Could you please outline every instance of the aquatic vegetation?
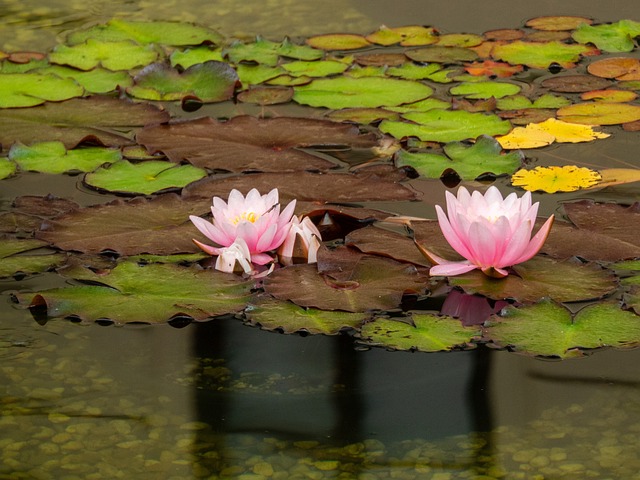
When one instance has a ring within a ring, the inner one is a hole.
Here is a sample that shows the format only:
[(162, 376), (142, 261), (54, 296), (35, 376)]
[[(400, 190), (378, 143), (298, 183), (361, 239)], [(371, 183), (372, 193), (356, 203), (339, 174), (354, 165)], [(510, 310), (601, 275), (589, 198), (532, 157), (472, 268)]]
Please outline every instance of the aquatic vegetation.
[(492, 186), (482, 195), (478, 190), (470, 194), (465, 187), (460, 187), (456, 196), (446, 191), (447, 215), (438, 204), (436, 209), (440, 226), (446, 239), (453, 248), (467, 260), (461, 261), (449, 261), (427, 252), (436, 265), (430, 269), (430, 275), (459, 275), (478, 268), (488, 276), (499, 278), (509, 275), (507, 268), (531, 259), (541, 248), (546, 239), (553, 222), (554, 216), (550, 217), (536, 234), (531, 237), (535, 222), (539, 204), (531, 202), (531, 195), (528, 191), (520, 198), (513, 192), (504, 199), (498, 189)]
[(291, 265), (295, 263), (317, 263), (317, 252), (320, 247), (322, 238), (320, 233), (309, 217), (305, 217), (301, 220), (294, 214), (289, 232), (278, 249), (278, 260), (284, 265)]

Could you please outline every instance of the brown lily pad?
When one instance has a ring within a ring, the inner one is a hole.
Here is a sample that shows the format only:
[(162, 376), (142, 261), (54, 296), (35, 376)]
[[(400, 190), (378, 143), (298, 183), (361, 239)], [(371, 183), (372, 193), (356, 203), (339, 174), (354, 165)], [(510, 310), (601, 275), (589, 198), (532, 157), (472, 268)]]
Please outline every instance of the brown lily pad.
[(590, 18), (577, 16), (541, 16), (528, 20), (525, 25), (528, 27), (539, 30), (550, 31), (563, 31), (572, 30), (583, 24), (592, 24), (593, 22)]
[(612, 79), (616, 79), (620, 81), (629, 81), (640, 80), (640, 59), (629, 57), (616, 57), (612, 58), (607, 58), (596, 61), (590, 64), (587, 69), (590, 74), (599, 77)]
[(430, 267), (431, 263), (422, 254), (416, 246), (412, 238), (408, 235), (404, 235), (374, 226), (370, 226), (353, 231), (345, 237), (345, 245), (353, 247), (364, 253), (392, 258), (399, 261), (412, 263), (424, 267)]
[(507, 41), (511, 41), (520, 39), (524, 37), (525, 33), (523, 30), (517, 29), (496, 29), (494, 30), (486, 31), (483, 35), (486, 40)]
[(580, 93), (595, 90), (605, 89), (611, 85), (611, 82), (605, 79), (599, 78), (589, 75), (563, 75), (548, 78), (542, 81), (541, 86), (552, 91), (568, 93)]
[(253, 171), (279, 172), (301, 170), (327, 170), (337, 166), (333, 162), (299, 150), (301, 147), (318, 149), (341, 146), (359, 148), (370, 148), (376, 145), (375, 135), (371, 134), (361, 134), (356, 126), (337, 123), (328, 120), (284, 117), (261, 119), (249, 116), (240, 116), (223, 123), (209, 117), (194, 120), (153, 126), (141, 130), (137, 135), (137, 141), (153, 153), (162, 152), (172, 161), (178, 163), (187, 161), (198, 167), (234, 172)]
[(292, 99), (294, 92), (293, 88), (289, 87), (254, 87), (239, 93), (237, 97), (239, 101), (246, 103), (251, 103), (261, 105), (272, 105), (286, 103)]
[(406, 56), (417, 62), (429, 62), (450, 64), (453, 63), (474, 61), (478, 58), (478, 54), (471, 49), (462, 47), (434, 45), (406, 51)]
[(360, 54), (355, 56), (355, 62), (360, 65), (365, 66), (399, 66), (408, 61), (407, 57), (401, 53), (369, 53), (365, 54)]

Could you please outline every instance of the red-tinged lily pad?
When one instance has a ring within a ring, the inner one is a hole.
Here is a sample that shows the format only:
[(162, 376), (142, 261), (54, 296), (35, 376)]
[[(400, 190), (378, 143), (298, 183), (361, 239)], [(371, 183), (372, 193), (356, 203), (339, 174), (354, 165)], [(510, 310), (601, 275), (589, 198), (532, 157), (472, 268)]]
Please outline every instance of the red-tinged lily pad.
[(108, 149), (100, 147), (82, 147), (68, 151), (62, 142), (43, 142), (26, 146), (20, 143), (13, 144), (9, 152), (9, 158), (17, 163), (23, 171), (35, 171), (56, 174), (73, 171), (89, 172), (106, 163), (111, 163), (121, 160), (122, 156), (119, 149)]
[(591, 24), (592, 20), (586, 17), (572, 16), (541, 16), (528, 20), (525, 25), (538, 30), (549, 31), (561, 31), (572, 30), (583, 24)]
[(384, 120), (379, 127), (382, 132), (387, 133), (398, 139), (414, 136), (423, 141), (445, 142), (458, 141), (474, 138), (484, 134), (489, 135), (507, 134), (511, 129), (511, 125), (508, 121), (502, 120), (495, 115), (489, 115), (482, 113), (472, 113), (464, 111), (452, 111), (435, 109), (424, 112), (407, 113), (402, 116), (413, 123)]
[(207, 176), (206, 170), (187, 165), (177, 165), (171, 162), (161, 161), (148, 161), (137, 163), (133, 163), (123, 160), (98, 169), (94, 172), (87, 174), (84, 178), (84, 183), (90, 187), (105, 191), (121, 193), (131, 195), (141, 194), (148, 195), (165, 191), (180, 189), (186, 185)]
[(39, 228), (45, 218), (50, 218), (75, 209), (79, 208), (79, 205), (70, 200), (58, 198), (51, 195), (45, 196), (21, 196), (16, 198), (13, 202), (10, 209), (4, 213), (0, 215), (0, 232), (9, 233), (17, 233), (32, 236), (35, 231)]
[(218, 178), (211, 176), (187, 186), (183, 191), (183, 196), (188, 198), (199, 197), (210, 198), (214, 196), (226, 197), (231, 189), (237, 189), (246, 194), (250, 189), (255, 188), (262, 192), (266, 192), (278, 187), (281, 201), (294, 199), (311, 201), (340, 203), (374, 201), (404, 201), (415, 200), (418, 194), (409, 187), (400, 183), (390, 174), (365, 173), (347, 174), (348, 173), (325, 174), (306, 172), (284, 173), (265, 173)]
[(89, 39), (84, 43), (72, 46), (58, 45), (49, 56), (50, 63), (66, 65), (85, 71), (101, 66), (108, 70), (116, 71), (121, 70), (129, 70), (147, 65), (155, 61), (160, 56), (155, 46), (142, 46), (130, 41), (112, 42), (106, 42)]
[(612, 125), (632, 122), (640, 120), (640, 105), (599, 101), (591, 103), (579, 103), (560, 108), (557, 112), (558, 118), (566, 122), (583, 124), (588, 125)]
[(20, 304), (30, 307), (35, 316), (44, 314), (48, 318), (76, 317), (86, 322), (110, 320), (119, 325), (132, 322), (154, 324), (167, 322), (177, 317), (203, 321), (219, 315), (238, 312), (244, 308), (251, 295), (252, 281), (245, 281), (241, 277), (195, 266), (189, 267), (156, 263), (143, 266), (129, 261), (121, 263), (107, 273), (98, 274), (88, 269), (76, 267), (60, 271), (64, 276), (90, 283), (43, 291), (36, 294), (17, 294)]
[(306, 264), (283, 268), (272, 273), (265, 279), (264, 286), (266, 292), (282, 300), (289, 300), (300, 306), (319, 308), (323, 310), (338, 310), (352, 312), (364, 312), (374, 310), (390, 310), (399, 307), (405, 292), (424, 292), (427, 280), (425, 276), (419, 273), (413, 265), (404, 264), (388, 259), (354, 253), (355, 258), (349, 257), (348, 261), (343, 263), (341, 258), (335, 263), (331, 271), (319, 272), (318, 266)]
[[(617, 286), (617, 280), (612, 273), (596, 266), (590, 265), (580, 265), (571, 261), (558, 261), (540, 256), (537, 256), (526, 262), (512, 267), (514, 273), (502, 279), (495, 279), (487, 276), (477, 270), (455, 277), (449, 277), (449, 285), (462, 288), (466, 292), (472, 294), (480, 294), (496, 300), (511, 299), (524, 303), (534, 302), (546, 297), (562, 302), (584, 301), (602, 298), (614, 291)], [(571, 282), (566, 281), (571, 278)]]
[(573, 224), (579, 228), (606, 235), (628, 243), (632, 245), (640, 246), (640, 203), (636, 203), (630, 206), (626, 206), (609, 203), (599, 204), (589, 200), (581, 201), (563, 204), (563, 209)]
[(337, 123), (326, 120), (283, 117), (268, 119), (259, 119), (249, 116), (237, 116), (226, 122), (219, 122), (209, 117), (144, 128), (137, 135), (137, 141), (153, 153), (162, 152), (171, 160), (178, 163), (186, 160), (198, 167), (238, 172), (253, 170), (262, 171), (327, 170), (337, 166), (332, 162), (298, 149), (314, 147), (319, 149), (340, 146), (359, 148), (370, 148), (376, 146), (376, 138), (371, 134), (361, 134), (356, 126)]
[(521, 65), (512, 65), (502, 62), (497, 62), (489, 60), (486, 60), (482, 62), (473, 62), (465, 65), (464, 69), (468, 73), (475, 76), (492, 76), (500, 78), (507, 78), (523, 71), (524, 67)]
[(265, 299), (248, 306), (245, 310), (246, 317), (250, 324), (259, 326), (265, 330), (277, 330), (287, 334), (303, 331), (312, 334), (336, 335), (343, 331), (357, 329), (369, 316), (365, 314), (336, 311), (328, 311), (311, 308), (303, 308), (289, 302)]
[(582, 55), (590, 54), (593, 49), (589, 46), (573, 44), (571, 45), (555, 41), (545, 43), (518, 41), (513, 42), (500, 45), (496, 45), (492, 51), (492, 57), (499, 60), (505, 61), (513, 65), (523, 64), (533, 68), (547, 69), (551, 64), (556, 63), (565, 68), (572, 68), (580, 59)]
[(474, 61), (478, 58), (478, 54), (470, 49), (461, 47), (432, 45), (422, 48), (406, 51), (405, 53), (412, 61), (420, 62), (449, 64), (456, 63)]
[(508, 153), (502, 153), (502, 147), (494, 138), (487, 135), (481, 135), (473, 145), (456, 142), (446, 144), (443, 151), (447, 156), (430, 153), (413, 153), (401, 150), (395, 155), (396, 166), (410, 165), (422, 175), (429, 178), (439, 178), (454, 171), (462, 180), (473, 180), (485, 174), (492, 174), (497, 176), (512, 173), (520, 167), (524, 160), (524, 155), (518, 150)]
[(491, 317), (484, 331), (484, 338), (490, 340), (495, 344), (522, 354), (565, 358), (581, 356), (585, 354), (584, 350), (605, 347), (630, 347), (640, 344), (640, 318), (632, 312), (622, 310), (617, 306), (609, 303), (588, 305), (573, 315), (566, 307), (551, 301), (545, 300), (533, 305), (519, 308), (507, 307), (500, 317), (496, 316)]
[(633, 39), (640, 35), (640, 22), (629, 20), (622, 20), (615, 23), (595, 25), (582, 24), (573, 32), (572, 36), (575, 41), (582, 43), (591, 43), (595, 45), (600, 49), (607, 52), (629, 52), (633, 50), (635, 46)]
[(403, 46), (419, 46), (431, 44), (437, 42), (438, 38), (437, 31), (433, 28), (421, 26), (408, 26), (393, 28), (382, 26), (380, 29), (366, 36), (366, 39), (370, 42), (379, 45), (387, 46), (395, 44), (399, 44)]
[(30, 107), (42, 104), (46, 101), (52, 101), (59, 102), (84, 95), (84, 89), (72, 79), (68, 78), (61, 78), (52, 74), (24, 73), (16, 73), (12, 74), (4, 74), (0, 75), (0, 108), (7, 108)]
[(296, 102), (314, 107), (323, 107), (335, 109), (358, 107), (365, 107), (369, 108), (401, 105), (407, 103), (411, 103), (428, 97), (433, 93), (433, 89), (419, 82), (389, 78), (369, 77), (360, 78), (339, 77), (326, 79), (317, 79), (306, 85), (295, 87), (294, 99)]
[(232, 97), (238, 80), (238, 76), (235, 70), (227, 63), (215, 61), (208, 61), (201, 64), (196, 64), (180, 72), (163, 63), (156, 63), (148, 66), (139, 72), (134, 78), (134, 85), (128, 88), (126, 92), (135, 97), (148, 100), (167, 101), (179, 100), (187, 96), (196, 98), (205, 103), (226, 101)]
[(188, 220), (189, 215), (202, 215), (210, 209), (210, 199), (203, 201), (187, 201), (173, 194), (165, 194), (152, 199), (138, 198), (127, 201), (117, 200), (107, 204), (81, 208), (44, 222), (40, 231), (36, 232), (36, 237), (49, 243), (62, 250), (72, 250), (87, 253), (100, 253), (104, 251), (114, 251), (122, 255), (133, 255), (143, 253), (162, 255), (197, 252), (198, 248), (192, 242), (192, 237), (203, 242), (207, 241)]
[(84, 99), (75, 99), (60, 103), (49, 103), (29, 109), (0, 110), (0, 142), (5, 149), (15, 142), (26, 144), (39, 142), (59, 140), (68, 148), (72, 148), (84, 141), (98, 142), (106, 146), (120, 146), (134, 144), (133, 140), (125, 132), (140, 126), (167, 121), (169, 117), (168, 113), (150, 105), (136, 104), (129, 101), (106, 97), (91, 97)]
[(310, 46), (317, 49), (326, 51), (345, 50), (354, 50), (370, 46), (369, 42), (364, 36), (353, 34), (324, 34), (310, 37), (306, 39), (306, 43)]
[(639, 95), (634, 92), (626, 90), (621, 90), (609, 89), (607, 90), (595, 90), (581, 94), (580, 98), (583, 100), (593, 100), (610, 102), (615, 103), (621, 103), (630, 102), (636, 99)]
[(178, 46), (198, 45), (204, 43), (211, 43), (218, 44), (223, 40), (223, 36), (212, 30), (187, 23), (179, 22), (145, 21), (131, 21), (115, 18), (104, 24), (95, 25), (87, 29), (79, 30), (68, 35), (66, 41), (70, 44), (76, 44), (84, 42), (90, 38), (102, 41), (117, 41), (132, 40), (140, 44), (158, 44)]
[(640, 80), (640, 59), (631, 57), (615, 57), (613, 58), (606, 58), (593, 62), (587, 67), (587, 71), (592, 75), (605, 78), (614, 79), (621, 81), (633, 81)]
[(552, 91), (563, 93), (581, 93), (593, 90), (598, 90), (606, 88), (610, 86), (612, 82), (603, 78), (599, 78), (589, 75), (561, 75), (547, 78), (541, 82), (542, 87), (547, 88)]
[(294, 90), (289, 87), (254, 87), (239, 93), (238, 96), (238, 100), (245, 103), (251, 103), (265, 106), (266, 105), (273, 105), (289, 102), (293, 97)]
[(406, 262), (425, 267), (430, 267), (431, 263), (420, 253), (413, 240), (408, 235), (404, 235), (374, 226), (368, 226), (350, 232), (345, 238), (345, 245), (356, 248), (360, 251), (364, 253), (388, 257), (402, 262)]
[(381, 317), (376, 317), (374, 321), (364, 324), (359, 335), (358, 343), (395, 350), (406, 351), (433, 352), (475, 348), (474, 339), (479, 338), (482, 332), (479, 328), (462, 326), (459, 320), (449, 317), (428, 313), (412, 312), (410, 317), (405, 320), (398, 320)]
[(35, 273), (45, 271), (61, 265), (66, 259), (66, 255), (61, 254), (49, 251), (36, 253), (30, 251), (38, 249), (47, 245), (46, 242), (33, 239), (20, 239), (4, 238), (0, 237), (0, 278), (11, 276), (17, 273)]

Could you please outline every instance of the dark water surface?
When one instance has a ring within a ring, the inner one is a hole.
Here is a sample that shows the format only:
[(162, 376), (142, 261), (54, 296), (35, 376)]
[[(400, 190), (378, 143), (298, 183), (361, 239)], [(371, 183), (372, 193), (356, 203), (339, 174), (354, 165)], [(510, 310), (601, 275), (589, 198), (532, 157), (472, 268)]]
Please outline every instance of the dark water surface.
[[(524, 479), (640, 479), (640, 350), (601, 350), (585, 358), (563, 361), (544, 361), (486, 348), (445, 354), (417, 354), (358, 349), (350, 336), (287, 336), (248, 327), (231, 317), (185, 327), (129, 325), (124, 327), (75, 324), (62, 319), (39, 325), (27, 311), (14, 309), (7, 291), (44, 289), (61, 283), (53, 273), (22, 280), (1, 280), (0, 325), (0, 479), (187, 479), (196, 478), (287, 479)], [(456, 2), (363, 0), (310, 2), (297, 0), (146, 1), (78, 2), (42, 1), (0, 2), (0, 41), (6, 50), (51, 48), (60, 32), (112, 17), (195, 21), (238, 37), (261, 34), (275, 39), (334, 31), (369, 32), (380, 25), (429, 24), (448, 32), (480, 32), (496, 28), (514, 28), (530, 17), (543, 14), (586, 15), (604, 21), (638, 17), (636, 1), (574, 2)], [(624, 167), (637, 160), (638, 134), (627, 133), (593, 145), (553, 147), (535, 152), (540, 164), (553, 163), (555, 157), (574, 159), (588, 166)], [(16, 195), (53, 193), (87, 204), (106, 198), (77, 187), (78, 177), (21, 174), (0, 184), (0, 209), (5, 209)], [(541, 215), (555, 213), (557, 202), (581, 197), (630, 203), (639, 199), (636, 185), (589, 194), (563, 194), (544, 201)], [(433, 217), (433, 204), (442, 202), (444, 186), (415, 182), (415, 187), (425, 192), (424, 202), (406, 205), (406, 214)]]

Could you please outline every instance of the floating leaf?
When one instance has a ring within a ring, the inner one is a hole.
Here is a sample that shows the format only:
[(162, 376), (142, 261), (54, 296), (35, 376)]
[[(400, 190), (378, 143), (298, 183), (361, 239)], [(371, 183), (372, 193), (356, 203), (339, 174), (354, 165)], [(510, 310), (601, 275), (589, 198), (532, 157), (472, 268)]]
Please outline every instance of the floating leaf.
[(534, 68), (547, 69), (552, 63), (556, 63), (565, 68), (571, 68), (580, 60), (581, 56), (589, 53), (592, 49), (584, 45), (571, 44), (571, 45), (555, 41), (543, 43), (537, 42), (528, 42), (517, 40), (516, 41), (495, 46), (491, 54), (494, 59), (502, 60), (514, 65), (521, 64)]
[(124, 160), (99, 169), (85, 176), (84, 183), (95, 188), (112, 192), (131, 194), (144, 194), (148, 195), (170, 189), (178, 189), (207, 175), (205, 170), (188, 165), (177, 165), (171, 162), (159, 161), (149, 161), (134, 163)]
[(312, 169), (325, 170), (335, 167), (334, 163), (297, 149), (307, 147), (350, 146), (360, 148), (370, 148), (376, 145), (374, 136), (360, 134), (357, 127), (324, 120), (282, 117), (270, 119), (259, 119), (248, 116), (238, 116), (226, 122), (219, 122), (209, 117), (171, 124), (150, 126), (140, 131), (137, 136), (137, 141), (153, 153), (162, 152), (171, 160), (177, 163), (186, 160), (198, 167), (239, 172), (248, 170), (271, 171), (287, 171)]
[(583, 93), (580, 97), (583, 100), (593, 100), (620, 103), (630, 102), (636, 99), (639, 96), (634, 92), (623, 90), (619, 90), (609, 89), (607, 90), (597, 90)]
[[(496, 300), (512, 298), (519, 302), (535, 302), (541, 298), (548, 297), (560, 302), (584, 301), (601, 298), (612, 292), (617, 286), (614, 276), (610, 273), (600, 268), (589, 265), (578, 265), (569, 261), (559, 262), (539, 255), (530, 260), (512, 267), (515, 273), (501, 279), (493, 279), (476, 270), (456, 277), (449, 277), (448, 281), (451, 286), (458, 286), (468, 293), (473, 294), (480, 294)], [(571, 278), (571, 282), (566, 281)]]
[(194, 65), (204, 63), (210, 61), (223, 61), (222, 50), (218, 48), (213, 49), (209, 46), (200, 46), (183, 50), (175, 50), (170, 57), (171, 66), (174, 67), (179, 66), (185, 69)]
[(524, 149), (539, 148), (553, 143), (555, 139), (554, 135), (538, 127), (531, 127), (531, 125), (539, 125), (537, 124), (529, 124), (525, 127), (516, 127), (506, 135), (496, 137), (496, 139), (504, 149)]
[(273, 105), (287, 102), (291, 100), (294, 92), (292, 88), (288, 87), (255, 87), (242, 92), (237, 97), (241, 102), (248, 103), (252, 103), (260, 105)]
[(369, 41), (361, 35), (351, 34), (325, 34), (310, 37), (306, 39), (306, 43), (312, 47), (317, 49), (330, 51), (337, 50), (353, 50), (366, 47), (370, 45)]
[(15, 142), (26, 144), (48, 141), (59, 140), (68, 148), (73, 148), (83, 141), (88, 140), (110, 146), (121, 146), (135, 143), (125, 132), (139, 126), (167, 121), (169, 117), (167, 113), (151, 105), (135, 104), (129, 101), (106, 97), (93, 97), (85, 99), (75, 99), (60, 103), (51, 103), (28, 109), (0, 110), (0, 142), (5, 148)]
[(384, 120), (379, 127), (382, 132), (387, 133), (399, 139), (406, 137), (414, 136), (424, 141), (449, 142), (463, 140), (476, 137), (483, 134), (490, 135), (505, 134), (511, 129), (511, 125), (508, 121), (502, 120), (495, 115), (488, 115), (481, 113), (471, 113), (464, 111), (450, 111), (436, 109), (425, 112), (405, 113), (404, 118), (416, 123), (412, 123)]
[(70, 78), (83, 87), (87, 93), (96, 93), (96, 94), (112, 92), (119, 88), (125, 88), (132, 83), (132, 79), (127, 72), (114, 72), (101, 68), (97, 68), (87, 71), (80, 71), (76, 69), (62, 66), (54, 65), (39, 69), (34, 72), (46, 74), (50, 73), (62, 78)]
[(15, 163), (6, 159), (0, 159), (0, 180), (4, 179), (11, 176), (15, 173), (17, 167)]
[(246, 308), (245, 313), (248, 321), (252, 324), (261, 326), (264, 330), (281, 330), (285, 333), (293, 333), (303, 331), (313, 334), (336, 335), (345, 330), (351, 330), (359, 327), (369, 316), (358, 313), (317, 310), (312, 308), (303, 308), (289, 302), (269, 300), (259, 302)]
[(350, 121), (361, 124), (370, 124), (385, 119), (390, 119), (395, 120), (399, 119), (399, 114), (395, 112), (386, 109), (376, 108), (366, 109), (368, 108), (352, 108), (333, 111), (327, 115), (328, 118), (335, 121)]
[(517, 186), (529, 191), (543, 191), (547, 193), (568, 192), (590, 187), (598, 184), (601, 180), (600, 174), (596, 171), (587, 168), (574, 166), (567, 166), (559, 167), (555, 166), (547, 167), (538, 166), (531, 170), (521, 169), (513, 175), (511, 180), (513, 186)]
[(640, 318), (635, 314), (621, 310), (613, 304), (599, 304), (586, 306), (573, 315), (566, 307), (550, 301), (543, 301), (531, 306), (517, 308), (508, 306), (503, 312), (502, 317), (495, 316), (491, 318), (483, 335), (498, 345), (512, 349), (517, 352), (532, 355), (551, 356), (563, 358), (574, 357), (583, 355), (582, 350), (607, 346), (626, 347), (637, 345), (640, 341)]
[(67, 43), (72, 44), (84, 43), (87, 39), (93, 39), (112, 42), (116, 41), (131, 40), (141, 44), (158, 44), (178, 46), (197, 45), (207, 42), (217, 44), (223, 40), (222, 36), (215, 31), (184, 22), (150, 21), (131, 21), (114, 18), (106, 23), (94, 26), (87, 29), (74, 32), (67, 37)]
[(516, 94), (522, 89), (520, 87), (514, 84), (499, 82), (488, 81), (486, 82), (464, 82), (450, 89), (449, 92), (454, 95), (461, 95), (467, 98), (476, 99), (487, 99), (492, 97), (497, 99)]
[(72, 150), (67, 150), (61, 141), (36, 143), (29, 146), (17, 143), (12, 146), (9, 152), (9, 158), (16, 162), (23, 171), (36, 171), (46, 173), (58, 174), (71, 171), (89, 172), (106, 163), (112, 163), (120, 160), (122, 156), (119, 150), (96, 147), (85, 147)]
[(412, 312), (407, 321), (403, 321), (378, 317), (372, 322), (365, 323), (361, 329), (359, 342), (367, 345), (378, 346), (396, 350), (428, 352), (447, 351), (459, 348), (471, 348), (476, 346), (471, 342), (482, 334), (479, 328), (462, 326), (458, 320), (451, 317), (425, 313)]
[(534, 108), (545, 109), (556, 109), (573, 103), (568, 98), (551, 94), (543, 94), (532, 102), (530, 99), (523, 95), (516, 95), (502, 98), (498, 100), (496, 105), (499, 110), (514, 110)]
[(586, 24), (580, 25), (572, 34), (573, 39), (581, 43), (594, 43), (598, 48), (607, 52), (628, 52), (633, 50), (635, 46), (633, 40), (636, 36), (640, 35), (640, 22), (629, 20), (622, 20), (615, 23), (597, 25), (593, 26)]
[(173, 194), (165, 194), (149, 200), (139, 197), (126, 202), (119, 200), (103, 205), (98, 205), (74, 210), (43, 223), (41, 230), (36, 233), (36, 237), (50, 243), (63, 250), (72, 250), (88, 253), (100, 253), (106, 250), (111, 250), (124, 255), (147, 253), (162, 255), (197, 252), (198, 248), (192, 242), (192, 237), (206, 243), (205, 238), (196, 230), (188, 219), (189, 215), (202, 215), (210, 209), (210, 198), (205, 201), (187, 201)]
[(640, 80), (640, 59), (631, 57), (615, 57), (613, 58), (607, 58), (595, 61), (588, 65), (587, 70), (591, 74), (599, 77), (615, 79), (622, 81), (629, 81)]
[(416, 169), (420, 174), (429, 178), (439, 178), (452, 170), (463, 180), (472, 180), (489, 173), (496, 175), (510, 174), (522, 164), (524, 157), (520, 152), (513, 152), (506, 154), (501, 154), (503, 148), (491, 136), (483, 135), (471, 146), (458, 142), (445, 144), (444, 151), (447, 157), (428, 153), (412, 153), (401, 150), (396, 156), (396, 162), (398, 166), (409, 165)]
[(531, 148), (536, 148), (547, 145), (555, 141), (561, 143), (576, 143), (592, 141), (598, 139), (607, 138), (611, 135), (601, 132), (594, 131), (593, 128), (586, 125), (569, 123), (551, 118), (543, 122), (529, 124), (525, 127), (517, 127), (508, 134), (504, 136), (497, 137), (496, 140), (506, 149)]
[(349, 63), (347, 62), (332, 60), (318, 60), (316, 61), (299, 61), (286, 63), (281, 66), (288, 74), (297, 77), (303, 76), (314, 77), (323, 77), (338, 74), (344, 72), (349, 67)]
[(580, 103), (560, 108), (557, 113), (558, 117), (565, 121), (570, 122), (588, 125), (611, 125), (637, 121), (640, 120), (640, 105), (602, 102), (594, 102), (592, 103)]
[(438, 37), (437, 45), (439, 46), (462, 47), (466, 48), (473, 47), (480, 45), (485, 40), (482, 36), (474, 34), (464, 33), (452, 33), (450, 34), (443, 34)]
[(0, 108), (30, 107), (42, 104), (46, 101), (53, 101), (57, 102), (80, 96), (84, 94), (84, 89), (72, 79), (59, 77), (51, 74), (23, 73), (17, 73), (13, 74), (4, 74), (0, 75)]
[(461, 47), (453, 47), (433, 45), (422, 48), (409, 50), (404, 53), (411, 59), (416, 62), (439, 63), (445, 64), (474, 61), (479, 57), (473, 50)]
[(89, 39), (84, 43), (72, 46), (58, 45), (49, 56), (49, 60), (54, 64), (68, 65), (81, 70), (89, 70), (101, 66), (109, 70), (128, 70), (150, 64), (158, 58), (158, 51), (152, 46), (142, 46), (129, 41), (113, 42), (106, 42)]
[(379, 30), (366, 36), (366, 38), (369, 42), (386, 46), (400, 43), (399, 44), (403, 46), (418, 46), (431, 44), (437, 42), (438, 39), (437, 32), (432, 28), (421, 26), (408, 26), (393, 28), (382, 26)]
[(523, 71), (524, 67), (521, 65), (511, 65), (507, 63), (491, 61), (492, 60), (486, 60), (483, 62), (475, 62), (466, 64), (464, 68), (467, 73), (476, 76), (494, 76), (500, 78), (507, 78)]
[(385, 67), (383, 66), (392, 67), (396, 67), (407, 63), (408, 61), (407, 57), (402, 53), (365, 53), (361, 54), (355, 55), (355, 62), (359, 65), (364, 66)]
[(150, 64), (134, 77), (134, 85), (128, 88), (127, 92), (135, 97), (150, 100), (159, 100), (166, 101), (179, 100), (187, 96), (193, 96), (205, 103), (225, 101), (232, 97), (238, 78), (236, 71), (224, 62), (209, 61), (202, 64), (193, 65), (181, 73), (162, 63)]
[(134, 322), (155, 324), (169, 321), (175, 317), (188, 317), (198, 321), (206, 320), (214, 316), (237, 312), (243, 309), (249, 299), (253, 282), (242, 280), (239, 276), (193, 267), (185, 267), (168, 264), (151, 264), (143, 266), (133, 262), (122, 262), (107, 274), (97, 274), (87, 269), (74, 268), (61, 272), (68, 277), (92, 282), (92, 285), (78, 285), (39, 292), (29, 301), (26, 294), (17, 295), (20, 303), (29, 305), (30, 309), (46, 309), (46, 315), (51, 318), (78, 317), (84, 321), (111, 320), (118, 324)]
[(398, 79), (369, 77), (361, 78), (338, 77), (337, 78), (313, 80), (310, 84), (296, 87), (294, 97), (296, 102), (314, 107), (324, 107), (335, 109), (358, 107), (369, 107), (394, 106), (417, 101), (428, 97), (433, 93), (433, 89), (421, 83)]
[(591, 24), (592, 20), (586, 17), (572, 16), (541, 16), (528, 20), (525, 25), (538, 30), (549, 31), (555, 31), (572, 30), (583, 24)]
[(542, 87), (547, 88), (552, 91), (567, 93), (579, 93), (606, 88), (611, 85), (611, 81), (589, 75), (560, 75), (547, 78), (541, 82)]
[(45, 254), (41, 253), (23, 254), (27, 252), (46, 246), (46, 242), (33, 239), (22, 239), (0, 238), (0, 278), (11, 276), (17, 273), (34, 273), (41, 272), (60, 265), (66, 260), (66, 256), (61, 254), (49, 252)]

